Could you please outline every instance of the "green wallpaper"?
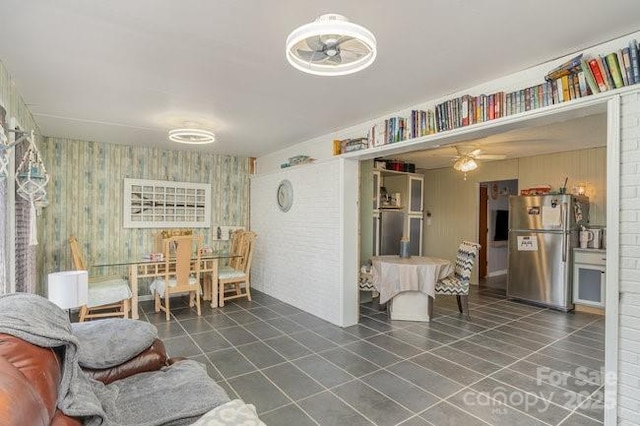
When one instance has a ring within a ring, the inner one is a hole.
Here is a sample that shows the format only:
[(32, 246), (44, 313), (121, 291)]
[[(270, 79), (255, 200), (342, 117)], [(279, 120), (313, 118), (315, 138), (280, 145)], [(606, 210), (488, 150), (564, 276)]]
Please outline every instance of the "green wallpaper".
[[(123, 229), (123, 188), (124, 178), (168, 180), (211, 184), (212, 214), (211, 221), (212, 227), (219, 225), (233, 225), (248, 226), (249, 210), (249, 189), (248, 158), (207, 154), (196, 152), (159, 150), (154, 148), (129, 146), (53, 138), (45, 138), (41, 148), (41, 154), (51, 178), (48, 189), (50, 205), (42, 211), (39, 223), (39, 245), (38, 268), (41, 286), (46, 282), (46, 275), (51, 272), (69, 269), (73, 266), (67, 240), (70, 235), (76, 235), (82, 246), (84, 256), (89, 265), (111, 263), (138, 258), (152, 250), (154, 229)], [(127, 274), (127, 267), (121, 267), (116, 269), (92, 268), (89, 275), (115, 274)], [(203, 234), (205, 243), (215, 246), (224, 243), (212, 242), (212, 228), (196, 228), (196, 232)], [(141, 283), (141, 295), (146, 293), (145, 284)]]

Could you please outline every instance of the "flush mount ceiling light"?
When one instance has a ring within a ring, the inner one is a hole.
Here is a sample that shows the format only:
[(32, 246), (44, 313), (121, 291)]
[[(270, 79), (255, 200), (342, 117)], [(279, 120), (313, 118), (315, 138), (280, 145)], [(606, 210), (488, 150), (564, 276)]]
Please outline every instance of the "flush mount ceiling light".
[(180, 128), (178, 129), (174, 129), (169, 131), (169, 139), (174, 142), (186, 144), (206, 144), (211, 143), (215, 141), (215, 134), (210, 131), (202, 129), (190, 128)]
[(376, 55), (376, 39), (370, 31), (363, 27), (349, 21), (346, 17), (336, 14), (326, 14), (319, 17), (313, 22), (297, 28), (288, 36), (286, 43), (286, 56), (291, 65), (306, 73), (324, 76), (332, 76), (345, 75), (357, 72), (369, 66), (374, 62)]

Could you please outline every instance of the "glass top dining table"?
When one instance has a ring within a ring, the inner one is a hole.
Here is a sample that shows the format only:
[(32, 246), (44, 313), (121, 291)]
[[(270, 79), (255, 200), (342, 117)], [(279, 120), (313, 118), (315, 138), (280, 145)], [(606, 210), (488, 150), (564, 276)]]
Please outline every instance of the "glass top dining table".
[[(93, 264), (91, 268), (121, 267), (125, 266), (129, 267), (129, 282), (132, 294), (131, 301), (131, 319), (139, 319), (138, 298), (139, 287), (138, 278), (150, 278), (161, 277), (165, 275), (167, 264), (166, 260), (151, 260), (138, 257), (137, 259)], [(211, 300), (211, 307), (214, 308), (218, 306), (218, 268), (220, 260), (231, 259), (240, 255), (223, 252), (215, 252), (211, 253), (202, 254), (200, 258), (200, 274), (204, 279), (203, 300)], [(169, 269), (175, 262), (176, 260), (169, 258)], [(196, 261), (198, 257), (193, 257), (192, 260)]]

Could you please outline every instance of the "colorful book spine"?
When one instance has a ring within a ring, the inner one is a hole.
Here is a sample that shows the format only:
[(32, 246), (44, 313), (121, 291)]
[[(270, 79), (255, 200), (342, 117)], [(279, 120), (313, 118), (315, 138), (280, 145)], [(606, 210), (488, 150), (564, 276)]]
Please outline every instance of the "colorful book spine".
[(564, 76), (559, 80), (561, 80), (562, 92), (562, 96), (563, 102), (566, 102), (572, 99), (571, 94), (571, 89), (570, 89), (568, 76)]
[(601, 54), (597, 59), (599, 64), (601, 68), (604, 72), (604, 76), (607, 83), (607, 85), (612, 91), (615, 87), (615, 84), (612, 77), (611, 73), (606, 60)]
[(592, 71), (587, 61), (583, 59), (581, 63), (581, 67), (587, 83), (592, 94), (596, 94), (600, 92), (600, 90), (597, 84)]
[(597, 84), (600, 91), (603, 92), (608, 90), (607, 84), (603, 74), (603, 70), (601, 70), (599, 61), (595, 58), (590, 60), (589, 61), (589, 66), (592, 71), (595, 80)]
[(627, 85), (631, 85), (635, 84), (635, 80), (633, 74), (630, 56), (630, 51), (629, 47), (622, 48), (622, 62), (621, 66), (627, 81)]
[(631, 59), (632, 73), (634, 77), (634, 83), (640, 83), (640, 52), (638, 49), (638, 44), (636, 40), (632, 40), (629, 44), (630, 57)]
[(614, 53), (617, 59), (617, 62), (621, 80), (622, 80), (622, 86), (627, 86), (629, 85), (628, 78), (624, 65), (622, 48), (620, 49), (615, 52)]
[(590, 91), (589, 87), (587, 83), (585, 73), (581, 71), (577, 74), (579, 91), (581, 96), (587, 96), (591, 94)]
[(580, 68), (580, 64), (582, 57), (582, 53), (550, 71), (545, 77), (546, 80), (549, 81), (555, 80), (567, 75), (577, 72)]

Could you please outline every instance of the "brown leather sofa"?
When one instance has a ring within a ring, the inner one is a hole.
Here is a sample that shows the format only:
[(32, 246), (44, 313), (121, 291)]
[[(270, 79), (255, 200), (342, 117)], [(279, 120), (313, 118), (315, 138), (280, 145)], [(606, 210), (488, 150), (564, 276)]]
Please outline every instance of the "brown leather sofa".
[[(61, 362), (61, 353), (54, 348), (45, 348), (33, 345), (17, 337), (0, 333), (0, 426), (12, 426), (23, 425), (36, 426), (43, 425), (66, 426), (82, 426), (82, 420), (64, 415), (56, 406), (58, 395), (57, 390), (62, 379)], [(102, 370), (84, 370), (89, 376), (106, 384), (122, 378), (143, 372), (157, 370), (175, 361), (168, 358), (162, 340), (156, 339), (149, 348), (131, 359), (115, 367)]]

